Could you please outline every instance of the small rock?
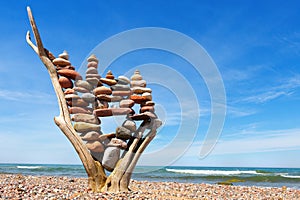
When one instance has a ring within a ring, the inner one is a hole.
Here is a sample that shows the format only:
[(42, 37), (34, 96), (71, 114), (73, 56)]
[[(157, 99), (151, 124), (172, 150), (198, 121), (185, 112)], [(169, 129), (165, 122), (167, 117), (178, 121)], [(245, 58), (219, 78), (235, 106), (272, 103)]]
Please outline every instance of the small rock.
[(140, 76), (140, 72), (141, 71), (137, 70), (135, 71), (133, 76), (131, 76), (131, 80), (137, 81), (138, 80), (142, 80), (143, 79), (141, 75)]
[(117, 127), (116, 132), (116, 137), (120, 139), (127, 140), (131, 138), (132, 137), (131, 132), (130, 130), (124, 127), (120, 126), (121, 127)]
[(113, 79), (104, 78), (100, 78), (100, 80), (101, 82), (110, 86), (117, 84), (117, 81)]
[(65, 50), (64, 49), (63, 53), (59, 54), (59, 58), (62, 58), (66, 60), (69, 60), (69, 55), (67, 51)]
[(119, 76), (117, 80), (119, 84), (130, 84), (130, 79), (129, 79), (125, 76)]
[(73, 83), (69, 78), (61, 76), (60, 78), (59, 76), (59, 82), (62, 88), (72, 88), (73, 87)]
[(89, 109), (80, 107), (70, 107), (69, 110), (70, 114), (76, 114), (80, 113), (87, 114), (92, 114), (92, 113)]
[(130, 83), (131, 87), (146, 87), (146, 81), (144, 80), (139, 80), (137, 81), (131, 81)]
[(147, 101), (148, 101), (149, 98), (145, 97), (145, 96), (131, 95), (130, 98), (132, 100), (136, 103), (139, 104), (141, 104)]
[(130, 108), (134, 106), (135, 102), (133, 100), (129, 99), (125, 99), (120, 101), (120, 106), (119, 104), (120, 108)]
[(82, 99), (87, 102), (91, 103), (95, 102), (96, 97), (94, 97), (96, 96), (90, 93), (83, 93), (81, 96)]
[(105, 94), (108, 95), (112, 94), (112, 90), (109, 88), (104, 86), (100, 86), (100, 87), (95, 88), (93, 91), (96, 96), (101, 94)]
[(130, 120), (127, 120), (123, 122), (122, 126), (131, 131), (131, 132), (135, 132), (136, 130), (136, 123), (134, 121)]
[(85, 134), (83, 134), (85, 135), (81, 137), (82, 140), (87, 141), (94, 141), (99, 139), (100, 134), (98, 132), (94, 131), (91, 131), (89, 132)]
[(101, 121), (95, 116), (90, 114), (78, 113), (79, 114), (75, 114), (71, 117), (72, 121), (79, 122), (84, 122), (88, 123), (97, 124), (97, 125), (101, 123)]
[(89, 91), (91, 91), (93, 89), (92, 85), (87, 82), (88, 81), (81, 80), (77, 80), (76, 82), (75, 80), (75, 85), (78, 87), (82, 87), (88, 90)]
[(114, 170), (116, 164), (119, 159), (120, 155), (120, 149), (117, 147), (107, 147), (104, 152), (102, 163), (102, 164), (105, 169), (109, 171), (113, 171), (113, 168)]
[(86, 147), (91, 151), (96, 152), (102, 152), (104, 151), (104, 147), (102, 143), (98, 141), (89, 141), (86, 143)]
[(97, 68), (91, 67), (90, 67), (86, 70), (86, 74), (98, 74), (98, 72)]
[(99, 61), (95, 55), (93, 54), (86, 60), (89, 62), (96, 62), (98, 65)]
[(62, 76), (64, 76), (73, 80), (82, 80), (82, 76), (77, 72), (75, 70), (67, 69), (60, 69), (62, 70), (58, 70), (57, 73)]
[(74, 124), (74, 128), (77, 132), (84, 133), (91, 131), (101, 132), (100, 131), (100, 125), (93, 124), (84, 122), (75, 122)]
[(82, 87), (74, 87), (73, 89), (78, 92), (83, 93), (88, 93), (90, 92), (86, 89)]
[(148, 111), (154, 113), (155, 109), (154, 110), (154, 106), (143, 106), (142, 108), (141, 106), (140, 113), (142, 113)]
[(112, 95), (115, 96), (130, 96), (132, 94), (131, 90), (127, 90), (129, 91), (112, 91)]
[(115, 78), (112, 72), (110, 71), (112, 70), (109, 70), (106, 75), (106, 79), (114, 79)]
[(125, 85), (117, 84), (112, 86), (111, 85), (111, 89), (115, 91), (126, 91), (130, 90), (130, 89), (129, 85)]
[(91, 67), (98, 68), (98, 63), (94, 61), (90, 61), (92, 62), (88, 62), (87, 67), (90, 68)]
[(70, 61), (67, 60), (63, 58), (56, 58), (52, 61), (54, 65), (63, 66), (71, 65)]
[(133, 93), (138, 94), (142, 94), (146, 92), (149, 93), (153, 92), (152, 91), (150, 88), (138, 87), (133, 87), (132, 89)]

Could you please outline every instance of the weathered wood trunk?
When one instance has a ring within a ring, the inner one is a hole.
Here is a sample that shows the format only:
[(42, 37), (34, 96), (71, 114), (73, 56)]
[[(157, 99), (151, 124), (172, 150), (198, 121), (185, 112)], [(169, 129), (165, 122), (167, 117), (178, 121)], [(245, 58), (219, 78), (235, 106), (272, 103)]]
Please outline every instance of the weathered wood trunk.
[[(132, 173), (140, 157), (144, 150), (154, 137), (155, 137), (157, 128), (161, 125), (161, 122), (152, 115), (149, 116), (143, 115), (141, 120), (143, 121), (138, 129), (134, 133), (133, 137), (131, 138), (127, 148), (117, 163), (111, 174), (107, 177), (101, 162), (94, 158), (82, 139), (77, 133), (73, 126), (67, 102), (65, 98), (65, 95), (58, 78), (57, 70), (52, 61), (54, 56), (48, 51), (44, 47), (31, 11), (29, 7), (27, 7), (28, 14), (33, 33), (34, 33), (36, 44), (35, 46), (31, 40), (29, 31), (27, 32), (26, 39), (27, 43), (31, 46), (46, 67), (52, 82), (57, 98), (60, 112), (59, 116), (55, 117), (54, 120), (56, 124), (72, 144), (76, 151), (85, 169), (88, 176), (88, 186), (95, 192), (110, 192), (129, 191), (129, 185)], [(110, 136), (110, 134), (99, 137), (99, 142)], [(145, 133), (146, 129), (150, 131), (146, 135)]]

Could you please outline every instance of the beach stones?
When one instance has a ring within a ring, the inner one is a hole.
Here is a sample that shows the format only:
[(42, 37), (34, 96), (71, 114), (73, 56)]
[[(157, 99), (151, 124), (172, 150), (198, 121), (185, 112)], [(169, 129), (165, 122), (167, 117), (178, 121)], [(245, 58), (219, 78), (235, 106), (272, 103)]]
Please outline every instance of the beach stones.
[[(56, 67), (59, 83), (61, 85), (73, 125), (73, 127), (95, 160), (100, 161), (105, 170), (112, 171), (120, 158), (120, 154), (131, 145), (137, 130), (141, 130), (136, 123), (147, 126), (154, 121), (151, 120), (157, 120), (155, 113), (155, 103), (152, 99), (152, 92), (151, 88), (147, 88), (147, 83), (143, 78), (139, 70), (136, 70), (130, 79), (123, 75), (116, 77), (109, 69), (105, 76), (101, 77), (98, 72), (98, 67), (99, 61), (95, 55), (91, 55), (87, 60), (87, 64), (85, 72), (85, 76), (80, 75), (71, 64), (68, 53), (65, 51), (59, 55), (58, 58), (53, 58), (52, 62)], [(101, 133), (101, 117), (110, 117), (112, 116), (119, 116), (118, 118), (124, 118), (122, 125), (117, 127), (113, 133), (105, 134)], [(155, 129), (160, 125), (156, 122)], [(143, 138), (148, 137), (147, 133)], [(140, 112), (135, 114), (135, 110)], [(136, 121), (145, 121), (141, 123)]]

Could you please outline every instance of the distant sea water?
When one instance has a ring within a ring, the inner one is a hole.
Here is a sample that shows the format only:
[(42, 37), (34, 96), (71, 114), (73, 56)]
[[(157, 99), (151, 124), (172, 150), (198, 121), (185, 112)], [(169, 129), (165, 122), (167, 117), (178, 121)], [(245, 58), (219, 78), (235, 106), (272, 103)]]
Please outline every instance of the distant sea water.
[[(232, 181), (234, 185), (248, 186), (279, 187), (286, 186), (290, 188), (300, 189), (300, 168), (257, 168), (223, 167), (176, 167), (172, 166), (168, 167), (151, 167), (137, 166), (133, 175), (132, 178), (136, 180), (156, 181), (161, 182), (165, 181), (172, 182), (195, 183), (203, 183), (214, 184), (221, 182)], [(87, 177), (84, 169), (82, 165), (67, 165), (45, 164), (0, 164), (0, 173), (19, 174), (41, 176), (56, 176), (79, 177)]]

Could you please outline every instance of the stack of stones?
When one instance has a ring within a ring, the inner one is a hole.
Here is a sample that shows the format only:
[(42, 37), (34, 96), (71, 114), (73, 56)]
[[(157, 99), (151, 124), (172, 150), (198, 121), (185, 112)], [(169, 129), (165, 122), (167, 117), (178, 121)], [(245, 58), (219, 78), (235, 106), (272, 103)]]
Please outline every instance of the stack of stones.
[[(133, 134), (137, 131), (135, 120), (145, 120), (151, 118), (156, 118), (154, 111), (154, 103), (152, 100), (151, 89), (146, 87), (146, 81), (141, 78), (140, 71), (136, 70), (130, 81), (126, 76), (119, 76), (117, 79), (110, 70), (103, 79), (98, 73), (98, 60), (94, 54), (87, 59), (88, 63), (84, 81), (81, 76), (70, 63), (68, 54), (65, 50), (58, 58), (53, 58), (52, 61), (56, 67), (59, 78), (59, 82), (64, 92), (66, 100), (74, 127), (74, 128), (85, 143), (91, 154), (95, 159), (101, 162), (103, 167), (108, 171), (112, 171), (120, 158), (121, 150), (126, 150), (128, 141), (133, 138)], [(125, 116), (125, 120), (121, 126), (117, 127), (115, 133), (105, 134), (101, 133), (101, 117), (109, 117), (116, 115), (121, 115)], [(136, 115), (133, 109), (135, 104), (140, 104), (140, 113)]]
[(141, 114), (132, 116), (132, 119), (137, 120), (144, 120), (148, 118), (148, 117), (152, 118), (156, 118), (156, 116), (154, 113), (154, 108), (155, 104), (152, 100), (152, 92), (151, 88), (146, 88), (146, 82), (142, 77), (139, 71), (140, 70), (136, 70), (131, 78), (131, 83), (130, 81), (132, 93), (131, 98), (136, 104), (140, 104), (140, 113)]

